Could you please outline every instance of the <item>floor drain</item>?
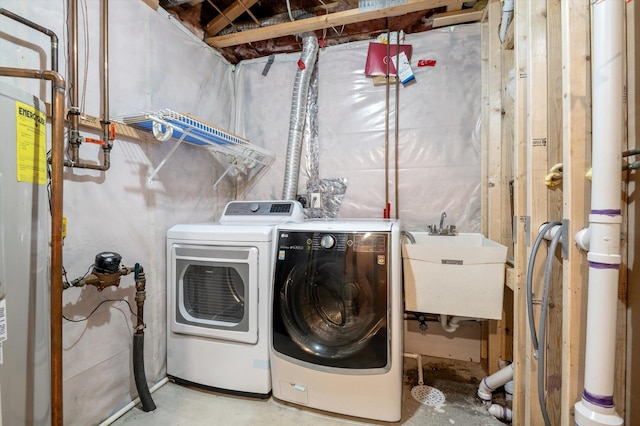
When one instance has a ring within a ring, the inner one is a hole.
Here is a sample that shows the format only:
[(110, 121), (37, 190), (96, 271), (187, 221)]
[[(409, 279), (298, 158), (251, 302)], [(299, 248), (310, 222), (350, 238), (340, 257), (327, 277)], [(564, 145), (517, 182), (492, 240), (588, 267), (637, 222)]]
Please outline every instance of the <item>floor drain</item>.
[(411, 388), (411, 394), (415, 400), (419, 402), (424, 405), (431, 406), (439, 406), (443, 405), (445, 401), (445, 397), (443, 393), (439, 390), (430, 386), (424, 385), (419, 385)]

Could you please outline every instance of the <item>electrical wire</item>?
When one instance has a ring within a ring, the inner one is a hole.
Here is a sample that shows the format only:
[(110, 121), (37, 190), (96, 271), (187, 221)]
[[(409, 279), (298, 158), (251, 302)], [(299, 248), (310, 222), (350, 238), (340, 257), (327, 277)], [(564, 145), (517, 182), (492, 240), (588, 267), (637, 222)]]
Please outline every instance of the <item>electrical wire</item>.
[(546, 261), (543, 292), (540, 317), (539, 322), (540, 344), (541, 350), (538, 351), (538, 369), (537, 373), (538, 389), (538, 398), (544, 421), (546, 426), (551, 425), (545, 402), (545, 389), (544, 385), (545, 379), (545, 356), (546, 350), (545, 346), (546, 336), (546, 329), (549, 291), (554, 257), (557, 246), (562, 236), (562, 232), (557, 232), (552, 238)]
[[(83, 279), (87, 276), (93, 267), (95, 267), (95, 263), (90, 265), (85, 273), (80, 277), (75, 280), (79, 281)], [(68, 288), (72, 286), (73, 285), (69, 283), (66, 270), (63, 265), (62, 270), (63, 268), (63, 275), (66, 283)]]
[(547, 223), (539, 233), (535, 240), (529, 260), (526, 278), (526, 294), (527, 304), (528, 320), (534, 353), (534, 357), (538, 358), (538, 339), (536, 333), (533, 315), (532, 277), (535, 260), (539, 246), (546, 233), (555, 226), (562, 225), (561, 222), (556, 221)]
[(290, 0), (286, 0), (286, 4), (289, 17), (291, 21), (293, 21), (295, 20), (292, 14), (291, 6), (290, 4)]
[(86, 317), (78, 319), (73, 319), (67, 318), (63, 313), (62, 317), (66, 320), (72, 322), (82, 322), (88, 320), (97, 310), (101, 305), (107, 302), (116, 302), (123, 301), (127, 304), (132, 315), (133, 315), (137, 318), (140, 319), (136, 313), (133, 310), (130, 303), (125, 299), (105, 299), (100, 302)]

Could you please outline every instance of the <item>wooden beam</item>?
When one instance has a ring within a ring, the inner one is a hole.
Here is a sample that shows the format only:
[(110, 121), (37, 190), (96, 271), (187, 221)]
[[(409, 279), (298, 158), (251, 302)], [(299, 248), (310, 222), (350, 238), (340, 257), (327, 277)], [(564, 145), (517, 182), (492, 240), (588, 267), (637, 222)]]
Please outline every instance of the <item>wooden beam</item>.
[[(159, 142), (150, 132), (138, 129), (116, 121), (111, 120), (115, 127), (116, 140), (123, 136), (142, 142)], [(101, 123), (101, 118), (84, 114), (79, 115), (79, 128), (100, 133), (103, 133), (103, 127)], [(46, 103), (47, 117), (50, 120), (52, 111), (50, 103)], [(69, 111), (65, 110), (65, 116), (68, 116)]]
[(462, 9), (462, 2), (461, 0), (453, 4), (451, 4), (447, 6), (447, 12), (458, 11)]
[[(159, 141), (153, 137), (153, 135), (149, 132), (138, 129), (118, 122), (113, 121), (115, 126), (116, 140), (123, 136), (139, 141), (146, 142), (151, 142), (158, 143)], [(97, 117), (81, 114), (79, 117), (79, 122), (80, 128), (102, 132), (102, 125), (100, 121), (101, 119)]]
[(456, 11), (440, 13), (433, 16), (433, 21), (432, 28), (435, 28), (453, 25), (465, 23), (480, 21), (483, 16), (484, 10), (466, 9)]
[(257, 0), (244, 0), (240, 1), (236, 1), (223, 11), (221, 15), (210, 21), (205, 27), (205, 31), (207, 35), (212, 36), (218, 33), (246, 11), (250, 7), (257, 3)]
[(223, 48), (258, 41), (270, 39), (338, 26), (373, 20), (388, 17), (400, 16), (406, 14), (460, 3), (460, 0), (408, 0), (407, 3), (377, 10), (362, 12), (358, 9), (347, 10), (281, 24), (220, 36), (207, 38), (205, 42), (215, 48)]
[(159, 0), (142, 0), (143, 2), (153, 9), (156, 10), (159, 8)]

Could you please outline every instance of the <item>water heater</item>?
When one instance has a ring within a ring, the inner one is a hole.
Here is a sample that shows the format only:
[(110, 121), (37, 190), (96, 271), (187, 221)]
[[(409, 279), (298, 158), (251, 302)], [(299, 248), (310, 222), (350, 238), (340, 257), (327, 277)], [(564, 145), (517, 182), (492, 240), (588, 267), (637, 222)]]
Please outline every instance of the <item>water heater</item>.
[(50, 220), (48, 208), (47, 187), (46, 111), (44, 103), (34, 96), (0, 81), (0, 425), (49, 425), (51, 416), (50, 408), (49, 279), (48, 255)]

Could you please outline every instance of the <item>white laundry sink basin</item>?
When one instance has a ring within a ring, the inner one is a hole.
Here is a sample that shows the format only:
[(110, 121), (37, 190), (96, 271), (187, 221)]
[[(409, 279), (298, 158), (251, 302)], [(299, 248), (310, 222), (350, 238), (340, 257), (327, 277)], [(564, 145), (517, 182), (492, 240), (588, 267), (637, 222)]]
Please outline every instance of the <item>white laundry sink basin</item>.
[(453, 236), (430, 235), (426, 232), (410, 232), (415, 240), (414, 245), (404, 238), (402, 246), (405, 305), (405, 311), (491, 319), (502, 319), (503, 293), (507, 247), (486, 238), (480, 233), (463, 233)]

